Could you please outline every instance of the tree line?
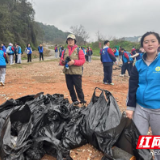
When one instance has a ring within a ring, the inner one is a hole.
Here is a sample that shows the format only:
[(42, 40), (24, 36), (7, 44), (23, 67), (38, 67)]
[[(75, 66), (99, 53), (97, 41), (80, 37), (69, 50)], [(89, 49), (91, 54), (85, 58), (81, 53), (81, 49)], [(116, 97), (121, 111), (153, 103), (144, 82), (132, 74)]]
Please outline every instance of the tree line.
[(37, 36), (40, 31), (40, 28), (34, 20), (35, 11), (34, 10), (31, 3), (26, 0), (1, 0), (0, 11), (0, 36), (0, 42), (6, 44), (7, 46), (9, 42), (15, 43), (19, 43), (22, 47), (25, 47), (27, 43), (29, 43), (34, 47), (38, 46), (37, 45)]

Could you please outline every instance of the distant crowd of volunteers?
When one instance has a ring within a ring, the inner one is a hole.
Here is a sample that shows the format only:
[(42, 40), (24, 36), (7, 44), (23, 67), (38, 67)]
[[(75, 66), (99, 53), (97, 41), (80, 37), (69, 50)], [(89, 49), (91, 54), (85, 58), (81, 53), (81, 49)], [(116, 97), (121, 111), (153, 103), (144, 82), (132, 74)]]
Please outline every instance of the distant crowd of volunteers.
[[(110, 43), (108, 40), (104, 41), (104, 45), (102, 49), (100, 49), (100, 60), (103, 65), (104, 77), (103, 81), (104, 85), (115, 85), (112, 81), (112, 70), (113, 64), (121, 66), (121, 72), (120, 76), (124, 76), (126, 70), (128, 71), (129, 81), (129, 89), (127, 99), (127, 104), (126, 115), (128, 118), (132, 118), (136, 125), (142, 135), (146, 135), (150, 126), (153, 135), (160, 135), (160, 81), (160, 56), (159, 52), (160, 42), (160, 35), (154, 32), (146, 32), (142, 37), (140, 43), (141, 47), (140, 49), (132, 48), (131, 52), (126, 51), (123, 47), (111, 49), (110, 47)], [(75, 106), (80, 104), (85, 105), (86, 102), (82, 87), (83, 66), (86, 61), (91, 62), (91, 58), (93, 54), (92, 50), (89, 46), (86, 50), (84, 47), (78, 47), (76, 44), (76, 38), (74, 34), (69, 34), (66, 41), (68, 46), (65, 50), (62, 46), (58, 48), (56, 44), (55, 49), (55, 58), (61, 57), (60, 58), (59, 66), (60, 65), (64, 66), (63, 72), (65, 76), (66, 84), (70, 94), (72, 102)], [(0, 85), (4, 86), (5, 82), (7, 55), (9, 58), (9, 62), (11, 66), (13, 63), (13, 56), (15, 53), (15, 63), (21, 63), (21, 55), (22, 53), (21, 48), (17, 43), (14, 48), (14, 46), (10, 43), (7, 49), (4, 44), (1, 45), (0, 56)], [(31, 62), (32, 58), (32, 49), (28, 43), (25, 52), (28, 57), (28, 62)], [(40, 60), (44, 60), (43, 57), (43, 48), (41, 44), (38, 48), (40, 54)], [(156, 155), (155, 158), (160, 160), (160, 156)]]

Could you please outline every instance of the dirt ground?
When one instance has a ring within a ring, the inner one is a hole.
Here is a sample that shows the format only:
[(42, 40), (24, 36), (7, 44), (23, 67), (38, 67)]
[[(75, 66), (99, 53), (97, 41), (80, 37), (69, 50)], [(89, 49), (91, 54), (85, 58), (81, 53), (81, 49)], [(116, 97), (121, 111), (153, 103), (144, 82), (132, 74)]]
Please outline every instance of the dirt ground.
[[(26, 64), (22, 64), (18, 65), (18, 64), (7, 67), (6, 78), (6, 84), (4, 87), (0, 86), (0, 104), (4, 103), (7, 100), (13, 98), (15, 99), (23, 96), (31, 94), (35, 94), (41, 92), (52, 94), (57, 93), (64, 94), (65, 98), (70, 98), (65, 82), (65, 78), (62, 72), (63, 67), (58, 65), (58, 61), (54, 60), (55, 61), (38, 62)], [(85, 63), (84, 67), (83, 82), (83, 89), (85, 96), (85, 100), (89, 103), (93, 94), (95, 87), (98, 87), (110, 91), (116, 99), (121, 111), (124, 111), (126, 108), (126, 100), (128, 89), (128, 76), (123, 77), (119, 77), (120, 69), (117, 65), (113, 67), (113, 78), (114, 86), (108, 85), (103, 85), (103, 67), (99, 60), (94, 60), (90, 63)], [(75, 160), (101, 160), (103, 154), (99, 152), (90, 145), (86, 145), (79, 148), (75, 149), (71, 151), (71, 157)], [(41, 160), (55, 160), (55, 158), (50, 157), (46, 156)]]

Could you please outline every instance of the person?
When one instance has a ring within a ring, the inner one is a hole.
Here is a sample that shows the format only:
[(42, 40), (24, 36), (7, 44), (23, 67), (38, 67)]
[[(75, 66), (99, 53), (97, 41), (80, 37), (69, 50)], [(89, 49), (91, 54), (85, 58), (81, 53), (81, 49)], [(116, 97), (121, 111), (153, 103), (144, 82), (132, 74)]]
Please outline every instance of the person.
[(25, 52), (27, 55), (27, 57), (28, 61), (26, 62), (32, 62), (32, 49), (30, 45), (31, 44), (27, 44), (25, 51)]
[(122, 57), (121, 48), (123, 47), (120, 46), (119, 50), (119, 54), (118, 61), (121, 62), (122, 62)]
[(4, 44), (3, 43), (1, 44), (2, 50), (5, 54), (6, 52), (6, 48)]
[(43, 47), (41, 43), (38, 48), (39, 54), (39, 61), (40, 61), (44, 60), (43, 55)]
[(14, 49), (15, 61), (15, 65), (17, 63), (18, 57), (18, 51), (16, 45), (17, 47), (17, 43), (15, 43)]
[(83, 52), (86, 57), (86, 50), (83, 46), (82, 48)]
[(123, 64), (121, 68), (121, 72), (120, 76), (123, 77), (124, 77), (125, 72), (127, 69), (129, 77), (130, 75), (130, 73), (133, 60), (131, 57), (130, 53), (124, 50), (124, 48), (121, 48), (122, 58)]
[(114, 50), (114, 54), (116, 58), (117, 65), (118, 65), (118, 61), (120, 60), (118, 60), (119, 54), (119, 52), (117, 48), (115, 46)]
[(5, 81), (6, 69), (6, 59), (5, 61), (6, 57), (6, 53), (2, 50), (2, 46), (1, 45), (0, 56), (0, 85), (3, 86), (5, 85)]
[(87, 47), (86, 52), (85, 59), (88, 63), (88, 53), (89, 47)]
[(58, 48), (56, 44), (55, 49), (55, 58), (58, 58)]
[(101, 61), (103, 64), (104, 76), (103, 83), (106, 84), (114, 85), (114, 83), (112, 83), (112, 70), (113, 62), (117, 61), (116, 60), (115, 56), (111, 48), (109, 48), (110, 44), (110, 43), (107, 39), (105, 42), (104, 40), (104, 45), (103, 49), (100, 50), (101, 60)]
[(16, 48), (17, 60), (17, 64), (21, 64), (21, 56), (22, 52), (21, 48), (19, 44), (16, 44)]
[(138, 48), (137, 50), (136, 48), (135, 53), (132, 57), (131, 55), (132, 58), (136, 58), (136, 61), (140, 60), (141, 58), (142, 60), (143, 52), (142, 54)]
[(62, 50), (62, 46), (60, 46), (59, 49), (59, 56), (61, 59)]
[[(60, 65), (62, 65), (64, 66), (64, 70), (63, 71), (65, 75), (66, 83), (68, 89), (73, 103), (74, 105), (78, 105), (79, 104), (79, 100), (78, 102), (76, 94), (77, 91), (77, 94), (81, 104), (83, 105), (87, 102), (84, 100), (84, 96), (82, 88), (82, 67), (85, 62), (85, 57), (83, 51), (84, 50), (79, 50), (78, 46), (76, 44), (76, 39), (75, 35), (71, 34), (69, 34), (67, 38), (66, 42), (68, 45), (67, 49), (62, 52), (62, 55), (60, 61)], [(67, 69), (66, 65), (66, 63), (69, 67)], [(76, 93), (75, 91), (76, 90)]]
[(136, 50), (134, 46), (133, 46), (131, 51), (131, 55), (134, 55)]
[(14, 48), (12, 43), (9, 43), (9, 45), (6, 50), (7, 53), (9, 57), (9, 61), (10, 65), (11, 65), (15, 64), (13, 63), (14, 49)]
[(93, 53), (92, 49), (89, 47), (87, 51), (88, 58), (88, 62), (91, 62), (91, 57)]
[[(142, 59), (136, 62), (134, 67), (133, 67), (129, 81), (129, 91), (128, 95), (127, 102), (126, 116), (134, 121), (135, 124), (142, 135), (147, 135), (150, 126), (152, 131), (152, 135), (160, 135), (160, 82), (159, 84), (160, 76), (160, 54), (158, 54), (157, 50), (160, 45), (160, 37), (158, 33), (152, 32), (147, 32), (142, 36), (140, 44), (144, 49), (146, 53), (144, 54)], [(155, 155), (155, 160), (160, 160), (160, 155)]]

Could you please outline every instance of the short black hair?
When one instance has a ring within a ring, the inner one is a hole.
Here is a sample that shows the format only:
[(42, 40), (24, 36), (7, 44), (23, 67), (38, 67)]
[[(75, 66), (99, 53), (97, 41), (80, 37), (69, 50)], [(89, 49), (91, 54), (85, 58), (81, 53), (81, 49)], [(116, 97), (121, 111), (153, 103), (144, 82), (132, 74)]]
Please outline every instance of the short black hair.
[(121, 52), (123, 50), (124, 51), (126, 49), (122, 48), (121, 47)]
[(143, 42), (145, 37), (152, 34), (156, 37), (160, 45), (160, 37), (158, 33), (154, 32), (146, 32), (142, 37), (140, 43), (141, 47), (143, 47)]
[(139, 53), (141, 51), (138, 49), (136, 49), (136, 52)]
[(107, 40), (105, 42), (104, 40), (104, 45), (105, 45), (109, 42), (111, 41)]

